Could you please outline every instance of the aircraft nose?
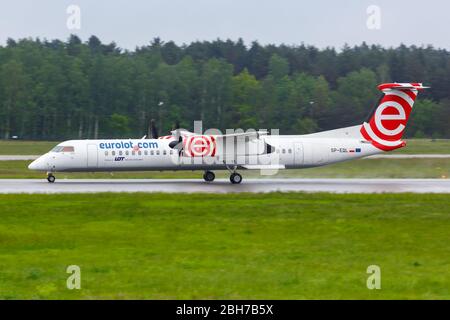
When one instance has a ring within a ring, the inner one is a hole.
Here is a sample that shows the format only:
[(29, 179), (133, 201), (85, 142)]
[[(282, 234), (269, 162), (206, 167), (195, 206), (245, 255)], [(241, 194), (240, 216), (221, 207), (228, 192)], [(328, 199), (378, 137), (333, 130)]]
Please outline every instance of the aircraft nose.
[(33, 161), (33, 162), (29, 164), (28, 169), (33, 170), (35, 170), (36, 166), (36, 160)]
[(29, 164), (28, 169), (33, 170), (38, 170), (38, 160), (40, 159), (37, 159), (35, 160), (31, 163)]
[(35, 160), (30, 164), (29, 163), (28, 169), (32, 170), (45, 171), (46, 169), (45, 165), (44, 167), (44, 162), (42, 158), (43, 157), (39, 157), (39, 158)]

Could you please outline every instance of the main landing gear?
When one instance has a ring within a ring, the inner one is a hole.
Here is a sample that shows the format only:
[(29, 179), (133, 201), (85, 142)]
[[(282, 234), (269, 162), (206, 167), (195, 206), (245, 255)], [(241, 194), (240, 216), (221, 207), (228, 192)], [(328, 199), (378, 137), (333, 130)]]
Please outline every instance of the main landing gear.
[(233, 172), (230, 176), (230, 182), (233, 184), (238, 184), (242, 182), (242, 177), (239, 173), (235, 172)]
[(210, 171), (205, 171), (203, 177), (203, 178), (206, 182), (210, 182), (214, 181), (215, 177), (215, 176), (214, 172)]
[[(234, 171), (230, 170), (231, 174), (230, 175), (230, 182), (233, 184), (238, 184), (242, 182), (242, 176), (238, 173)], [(214, 181), (215, 177), (215, 176), (214, 172), (210, 171), (205, 171), (203, 175), (203, 179), (207, 182), (211, 182)]]
[(242, 181), (242, 176), (238, 173), (236, 171), (237, 167), (235, 164), (234, 166), (226, 165), (226, 167), (231, 174), (230, 175), (230, 182), (233, 184), (240, 184)]
[(52, 173), (48, 173), (47, 175), (47, 179), (49, 183), (54, 183), (56, 179), (54, 175)]

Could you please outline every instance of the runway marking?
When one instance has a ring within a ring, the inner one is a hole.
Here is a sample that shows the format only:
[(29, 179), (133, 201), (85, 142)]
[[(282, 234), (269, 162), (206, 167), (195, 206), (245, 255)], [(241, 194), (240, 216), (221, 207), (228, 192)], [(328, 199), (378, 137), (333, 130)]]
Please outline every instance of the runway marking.
[(450, 193), (450, 179), (444, 179), (249, 179), (245, 179), (241, 185), (233, 185), (226, 179), (219, 179), (211, 183), (207, 183), (199, 179), (60, 179), (52, 184), (40, 179), (0, 179), (0, 193), (88, 193), (111, 192), (139, 192), (188, 193), (235, 193), (248, 192), (252, 193), (281, 192), (319, 192), (342, 193), (403, 193), (407, 192), (416, 193)]

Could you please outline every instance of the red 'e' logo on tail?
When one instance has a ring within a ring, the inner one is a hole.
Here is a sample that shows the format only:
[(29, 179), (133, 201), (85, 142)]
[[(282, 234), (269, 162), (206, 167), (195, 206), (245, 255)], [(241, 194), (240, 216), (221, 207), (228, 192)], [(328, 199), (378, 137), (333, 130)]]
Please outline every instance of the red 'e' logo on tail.
[[(385, 95), (378, 106), (369, 123), (365, 122), (361, 128), (361, 133), (366, 140), (371, 141), (373, 145), (382, 150), (389, 151), (403, 146), (401, 139), (418, 92), (416, 89), (404, 89), (398, 88), (392, 89), (388, 88), (382, 91), (386, 94)], [(385, 85), (380, 85), (379, 88), (383, 90)]]

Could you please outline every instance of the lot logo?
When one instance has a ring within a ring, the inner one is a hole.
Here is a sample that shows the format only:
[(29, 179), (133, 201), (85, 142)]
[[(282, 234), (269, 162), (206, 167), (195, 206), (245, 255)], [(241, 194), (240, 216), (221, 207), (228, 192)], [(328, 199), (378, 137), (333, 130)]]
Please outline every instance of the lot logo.
[(198, 136), (189, 136), (183, 139), (183, 148), (186, 156), (191, 157), (200, 157), (215, 156), (216, 150), (216, 140), (213, 136), (203, 135)]
[(387, 90), (383, 98), (377, 108), (369, 123), (365, 122), (360, 130), (365, 139), (373, 142), (373, 145), (382, 150), (387, 151), (395, 149), (405, 145), (401, 139), (408, 119), (417, 94), (417, 90)]
[(114, 161), (122, 161), (126, 158), (122, 156), (121, 156), (119, 157), (115, 157)]

